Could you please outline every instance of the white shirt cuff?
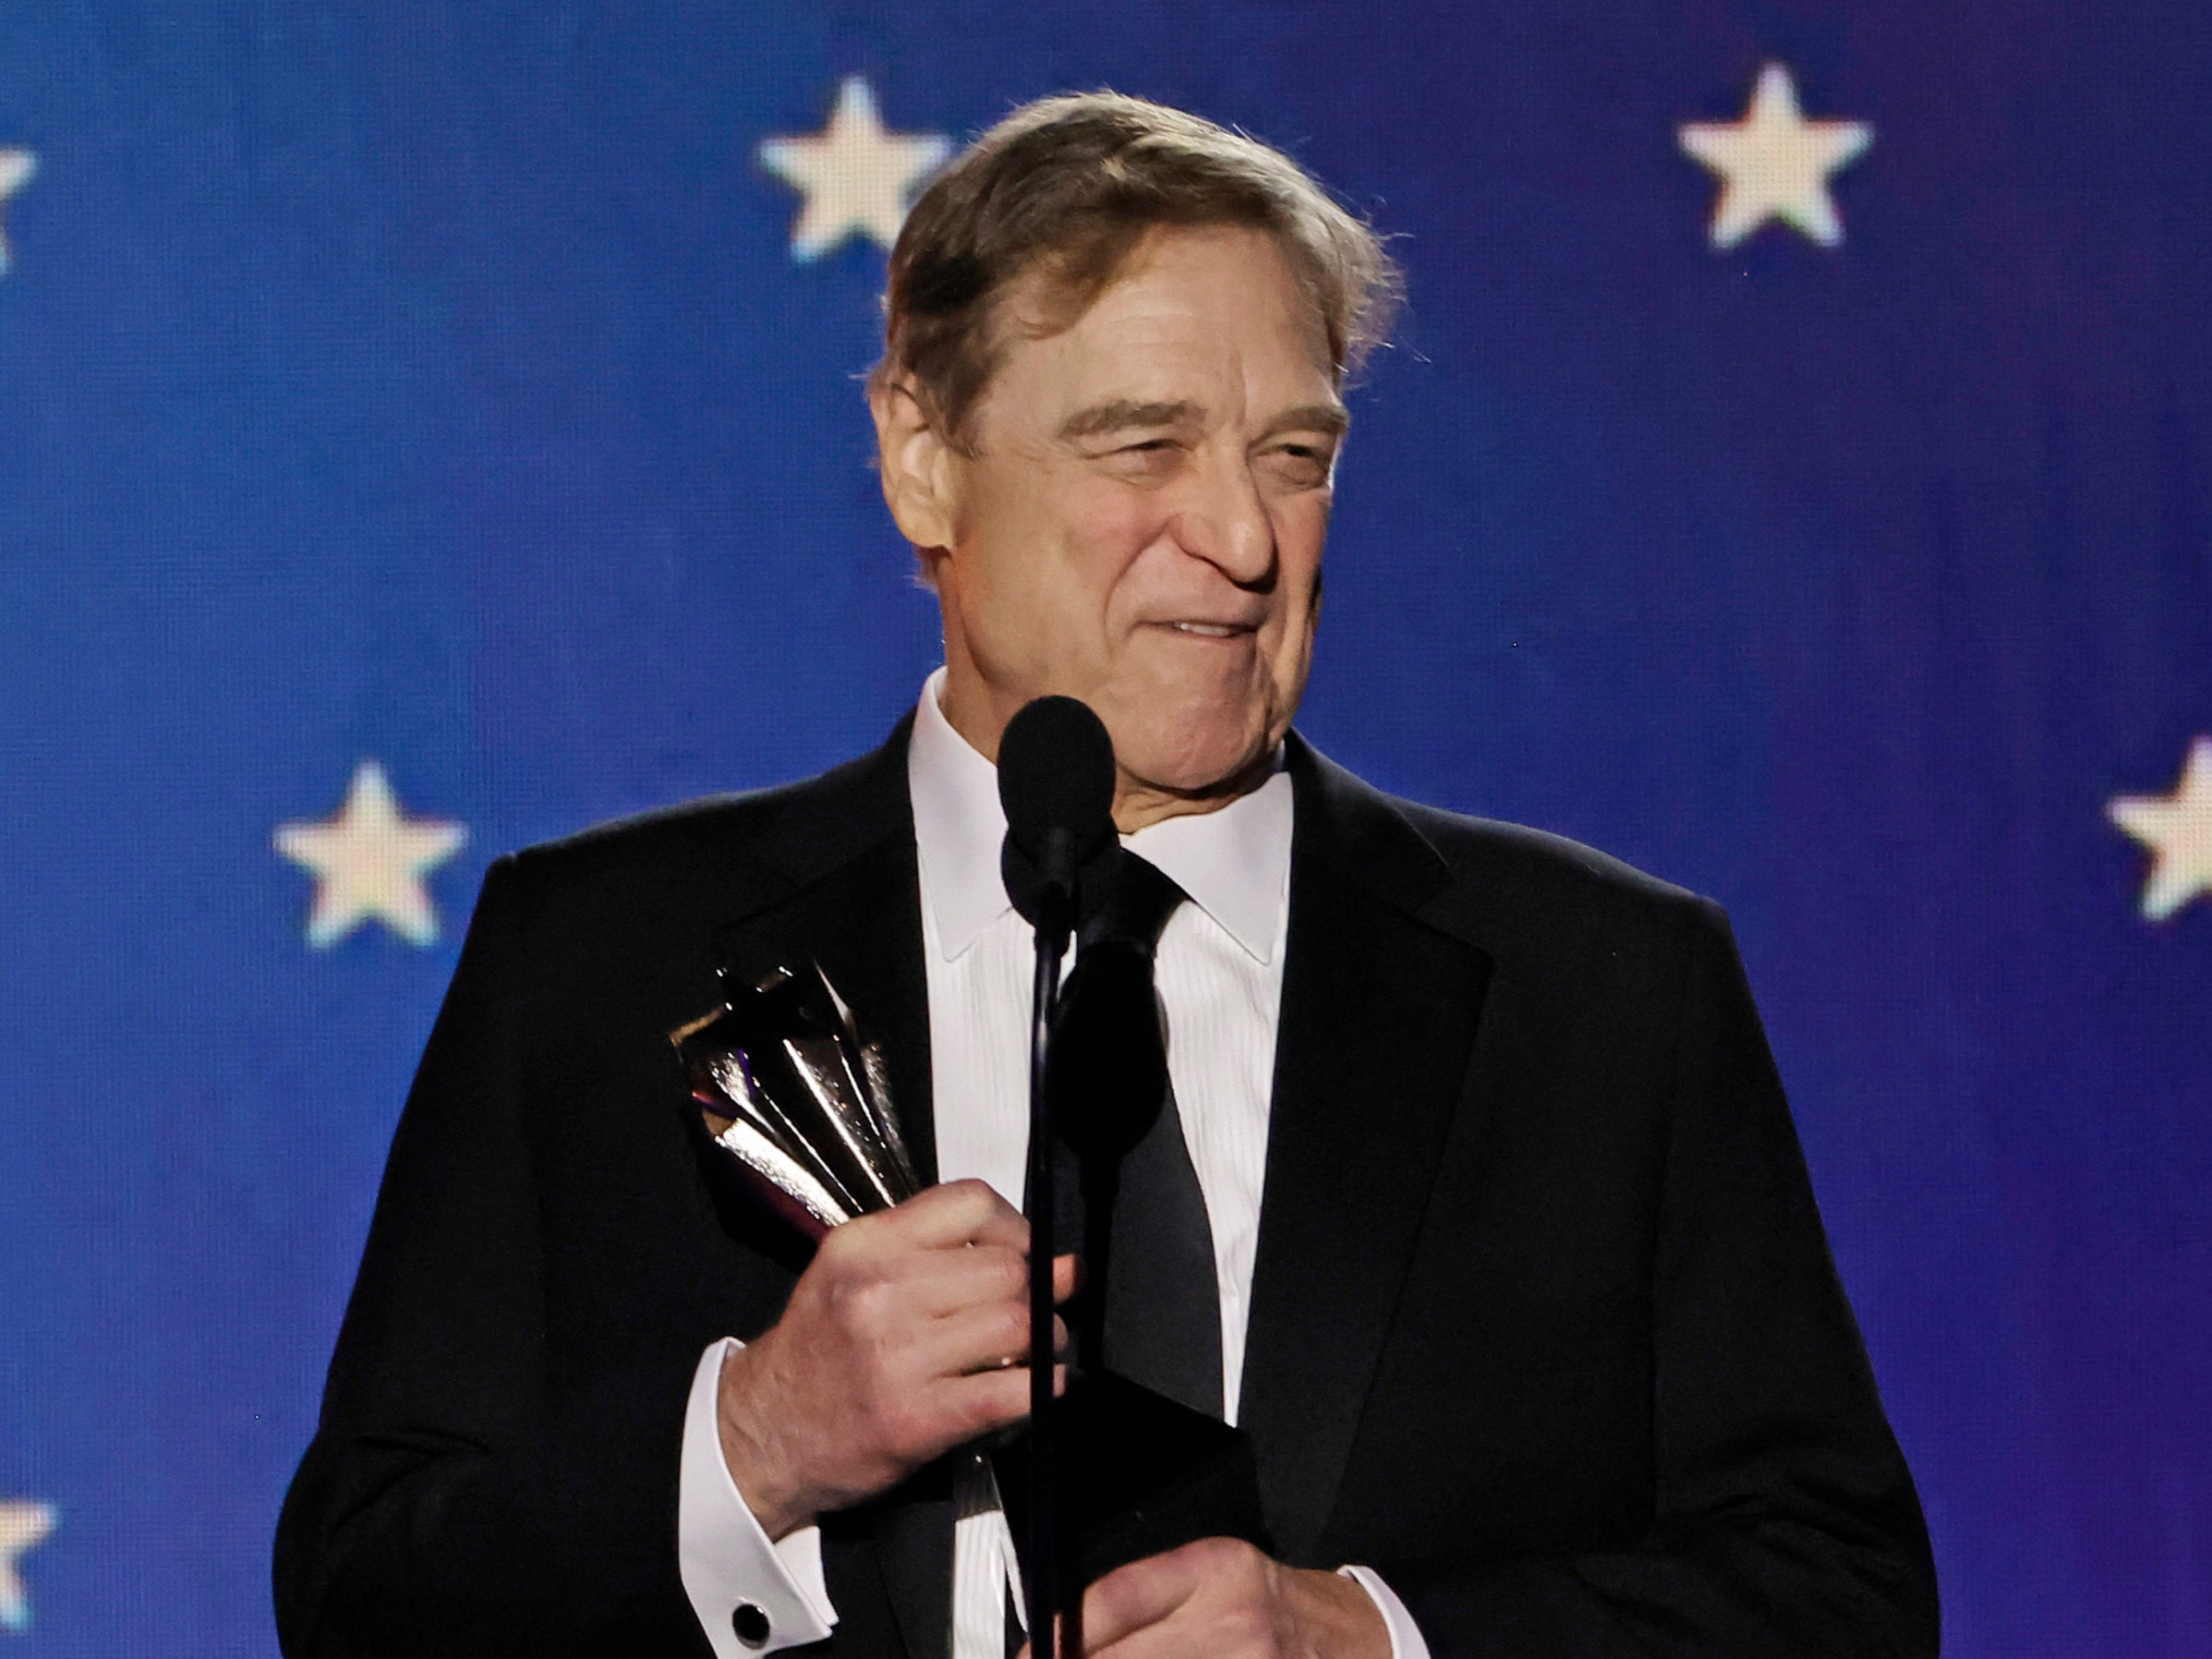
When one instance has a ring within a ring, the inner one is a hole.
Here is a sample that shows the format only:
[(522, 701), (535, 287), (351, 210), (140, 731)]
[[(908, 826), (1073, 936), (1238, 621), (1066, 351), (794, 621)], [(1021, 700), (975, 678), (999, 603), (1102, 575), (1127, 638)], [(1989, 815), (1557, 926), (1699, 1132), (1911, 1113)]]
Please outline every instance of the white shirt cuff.
[(681, 1455), (678, 1539), (680, 1579), (717, 1659), (742, 1659), (828, 1638), (837, 1618), (823, 1579), (819, 1530), (810, 1524), (772, 1544), (733, 1482), (721, 1450), (719, 1428), (719, 1383), (723, 1359), (743, 1347), (732, 1338), (708, 1344), (696, 1366), (684, 1417)]
[(1389, 1635), (1393, 1659), (1431, 1659), (1429, 1647), (1405, 1605), (1376, 1572), (1363, 1566), (1344, 1566), (1337, 1570), (1360, 1584), (1375, 1603), (1384, 1618)]

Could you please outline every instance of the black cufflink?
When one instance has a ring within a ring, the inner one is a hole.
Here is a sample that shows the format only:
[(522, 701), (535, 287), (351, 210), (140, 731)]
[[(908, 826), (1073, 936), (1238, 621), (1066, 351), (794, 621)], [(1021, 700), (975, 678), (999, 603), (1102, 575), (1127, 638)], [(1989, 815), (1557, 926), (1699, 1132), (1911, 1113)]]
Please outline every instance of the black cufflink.
[(768, 1615), (760, 1606), (750, 1603), (740, 1603), (734, 1610), (731, 1618), (733, 1631), (740, 1643), (747, 1649), (756, 1651), (765, 1648), (770, 1635), (771, 1628)]

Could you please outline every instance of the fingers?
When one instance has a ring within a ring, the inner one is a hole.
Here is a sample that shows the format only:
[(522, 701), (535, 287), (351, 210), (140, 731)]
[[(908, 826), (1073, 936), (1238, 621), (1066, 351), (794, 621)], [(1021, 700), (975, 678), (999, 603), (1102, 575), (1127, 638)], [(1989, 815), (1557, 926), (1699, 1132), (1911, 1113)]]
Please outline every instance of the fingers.
[[(1237, 1541), (1218, 1538), (1199, 1541), (1182, 1548), (1126, 1565), (1092, 1585), (1083, 1597), (1082, 1634), (1085, 1655), (1112, 1659), (1166, 1651), (1186, 1652), (1162, 1626), (1188, 1605), (1214, 1575), (1242, 1571), (1248, 1555), (1256, 1564), (1259, 1553)], [(1033, 1644), (1024, 1642), (1017, 1659), (1033, 1659)], [(1124, 1643), (1109, 1656), (1106, 1650)]]
[[(899, 1280), (912, 1288), (917, 1310), (935, 1317), (995, 1297), (1025, 1298), (1028, 1288), (1028, 1222), (985, 1183), (967, 1180), (931, 1189), (892, 1210), (862, 1217), (831, 1231), (823, 1248), (843, 1268)], [(1084, 1275), (1078, 1257), (1067, 1253), (1054, 1259), (1052, 1294), (1056, 1304), (1064, 1302), (1080, 1289)]]
[(1196, 1579), (1176, 1561), (1178, 1551), (1125, 1565), (1092, 1585), (1083, 1596), (1083, 1634), (1086, 1648), (1094, 1652), (1166, 1618), (1187, 1600), (1196, 1588)]
[[(918, 1356), (925, 1369), (933, 1375), (952, 1375), (1025, 1365), (1032, 1358), (1032, 1333), (1026, 1306), (1001, 1303), (965, 1310), (936, 1322), (921, 1344)], [(1070, 1338), (1065, 1323), (1056, 1317), (1050, 1339), (1056, 1358), (1066, 1353)]]
[(980, 1245), (968, 1249), (918, 1252), (901, 1259), (890, 1270), (900, 1276), (913, 1310), (925, 1317), (939, 1318), (988, 1303), (1003, 1303), (1026, 1308), (1028, 1278), (1027, 1259), (1019, 1252), (997, 1245)]
[[(918, 1253), (911, 1266), (917, 1283), (927, 1278), (954, 1299), (943, 1311), (993, 1295), (1019, 1298), (1027, 1303), (1029, 1263), (1025, 1254), (997, 1245), (978, 1245), (965, 1250)], [(1053, 1268), (1053, 1299), (1056, 1305), (1066, 1302), (1081, 1287), (1084, 1277), (1079, 1259), (1072, 1254), (1057, 1257)]]
[(895, 1230), (909, 1247), (949, 1248), (970, 1243), (998, 1245), (1026, 1253), (1030, 1233), (1026, 1219), (985, 1181), (969, 1178), (933, 1187), (890, 1210), (859, 1218), (832, 1233), (874, 1225), (878, 1230)]
[[(863, 1217), (833, 1230), (831, 1236), (855, 1237), (872, 1232), (894, 1232), (908, 1248), (948, 1249), (966, 1245), (1004, 1248), (1026, 1258), (1031, 1235), (1027, 1219), (985, 1181), (971, 1178), (935, 1186), (892, 1209)], [(1077, 1256), (1069, 1253), (1055, 1258), (1055, 1302), (1064, 1301), (1080, 1287), (1083, 1274)]]
[[(913, 1252), (878, 1264), (876, 1270), (888, 1280), (895, 1281), (908, 1306), (920, 1316), (937, 1319), (987, 1303), (1006, 1302), (1027, 1308), (1029, 1264), (1023, 1254), (998, 1245), (983, 1244), (964, 1249)], [(1054, 1302), (1064, 1303), (1080, 1285), (1082, 1274), (1073, 1256), (1062, 1256), (1055, 1263)]]
[[(1030, 1370), (1025, 1365), (989, 1370), (937, 1384), (933, 1397), (932, 1409), (949, 1427), (939, 1451), (1027, 1419), (1030, 1403)], [(1056, 1398), (1066, 1392), (1068, 1371), (1066, 1364), (1055, 1364), (1054, 1387)]]
[(1256, 1564), (1259, 1552), (1235, 1540), (1216, 1538), (1203, 1540), (1121, 1567), (1092, 1585), (1083, 1597), (1083, 1635), (1086, 1653), (1096, 1653), (1175, 1615), (1207, 1581), (1246, 1569), (1248, 1556)]

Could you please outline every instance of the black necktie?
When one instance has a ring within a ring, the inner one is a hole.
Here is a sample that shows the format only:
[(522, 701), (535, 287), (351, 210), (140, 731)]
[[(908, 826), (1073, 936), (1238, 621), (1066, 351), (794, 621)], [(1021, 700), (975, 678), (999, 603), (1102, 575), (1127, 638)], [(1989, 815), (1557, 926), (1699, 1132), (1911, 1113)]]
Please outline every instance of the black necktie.
[(1081, 1240), (1088, 1278), (1070, 1311), (1079, 1362), (1105, 1368), (1217, 1418), (1223, 1410), (1220, 1318), (1213, 1242), (1204, 1201), (1187, 1146), (1166, 1063), (1165, 1034), (1153, 976), (1154, 951), (1166, 922), (1186, 895), (1148, 861), (1122, 851), (1103, 896), (1078, 930), (1078, 957), (1063, 995), (1054, 1035), (1053, 1078), (1061, 1139), (1055, 1186), (1066, 1240)]

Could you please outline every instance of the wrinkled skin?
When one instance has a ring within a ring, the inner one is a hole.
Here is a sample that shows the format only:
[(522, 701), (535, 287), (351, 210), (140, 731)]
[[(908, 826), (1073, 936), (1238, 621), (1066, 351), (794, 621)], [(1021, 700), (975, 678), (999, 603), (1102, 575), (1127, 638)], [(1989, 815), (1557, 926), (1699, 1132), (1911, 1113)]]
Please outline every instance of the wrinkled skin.
[(1214, 807), (1255, 783), (1291, 721), (1310, 670), (1335, 465), (1346, 421), (1321, 327), (1272, 237), (1251, 229), (1156, 231), (1082, 317), (1058, 333), (1032, 337), (1043, 307), (1021, 281), (1002, 302), (1003, 358), (970, 418), (965, 449), (935, 431), (919, 398), (894, 382), (874, 396), (887, 500), (940, 598), (947, 656), (946, 716), (973, 746), (992, 757), (1008, 718), (1034, 696), (1076, 696), (1098, 711), (1114, 741), (1120, 773), (1115, 814), (1125, 832), (1167, 816)]

